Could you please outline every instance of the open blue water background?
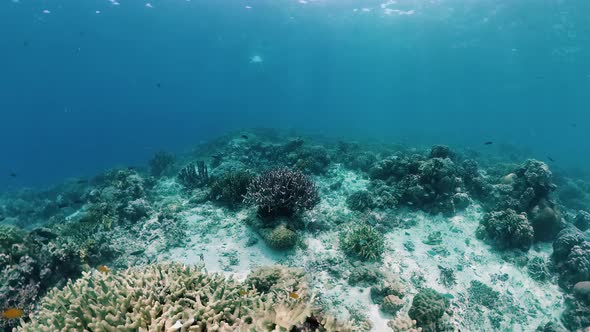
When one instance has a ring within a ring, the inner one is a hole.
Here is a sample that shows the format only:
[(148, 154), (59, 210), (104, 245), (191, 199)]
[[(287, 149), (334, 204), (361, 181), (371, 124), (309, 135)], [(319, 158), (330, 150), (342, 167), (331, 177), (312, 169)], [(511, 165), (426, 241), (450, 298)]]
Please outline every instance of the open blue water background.
[[(484, 149), (484, 141), (513, 144), (531, 150), (531, 157), (555, 159), (556, 167), (585, 169), (590, 157), (590, 1), (579, 0), (499, 1), (403, 1), (381, 5), (382, 1), (326, 1), (168, 0), (140, 1), (121, 0), (118, 6), (107, 0), (1, 0), (0, 11), (0, 188), (49, 185), (71, 176), (90, 175), (108, 167), (143, 163), (157, 150), (185, 151), (202, 141), (231, 130), (255, 127), (292, 128), (315, 133), (352, 138), (371, 138), (415, 144), (440, 143)], [(257, 55), (264, 61), (257, 63), (250, 60)]]

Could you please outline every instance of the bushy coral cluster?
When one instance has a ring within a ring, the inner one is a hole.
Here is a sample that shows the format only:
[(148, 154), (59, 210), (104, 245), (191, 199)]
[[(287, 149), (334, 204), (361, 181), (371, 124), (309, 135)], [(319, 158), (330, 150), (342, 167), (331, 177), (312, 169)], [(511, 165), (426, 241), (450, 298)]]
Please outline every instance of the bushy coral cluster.
[(340, 234), (339, 241), (340, 247), (343, 252), (349, 256), (354, 258), (366, 260), (379, 260), (385, 251), (385, 240), (383, 234), (379, 232), (371, 226), (366, 224), (359, 224), (344, 231)]
[(236, 171), (232, 171), (225, 173), (220, 177), (214, 180), (211, 185), (210, 197), (214, 200), (228, 205), (231, 207), (239, 206), (244, 200), (248, 190), (248, 187), (255, 176), (250, 172), (245, 170), (238, 170)]
[(291, 216), (297, 212), (313, 208), (319, 201), (319, 194), (316, 186), (309, 177), (298, 171), (294, 171), (287, 168), (278, 168), (269, 170), (252, 180), (248, 187), (247, 193), (245, 198), (246, 202), (257, 206), (261, 216)]
[[(208, 274), (195, 267), (190, 267), (177, 264), (160, 264), (131, 269), (118, 273), (105, 274), (87, 273), (75, 282), (71, 282), (62, 290), (53, 290), (41, 302), (40, 309), (33, 314), (31, 321), (19, 327), (17, 331), (60, 331), (83, 330), (127, 331), (209, 331), (213, 330), (268, 331), (286, 331), (304, 329), (312, 323), (326, 331), (348, 331), (347, 327), (329, 319), (317, 320), (318, 312), (313, 307), (313, 298), (306, 293), (299, 273), (289, 277), (290, 270), (276, 272), (275, 271), (256, 273), (246, 282), (242, 283), (214, 274)], [(263, 292), (252, 285), (267, 284)], [(289, 294), (301, 294), (296, 297)]]
[(198, 161), (196, 166), (192, 163), (188, 164), (188, 165), (181, 169), (177, 177), (178, 180), (186, 189), (191, 190), (206, 186), (209, 182), (209, 178), (208, 169), (204, 162), (205, 161)]

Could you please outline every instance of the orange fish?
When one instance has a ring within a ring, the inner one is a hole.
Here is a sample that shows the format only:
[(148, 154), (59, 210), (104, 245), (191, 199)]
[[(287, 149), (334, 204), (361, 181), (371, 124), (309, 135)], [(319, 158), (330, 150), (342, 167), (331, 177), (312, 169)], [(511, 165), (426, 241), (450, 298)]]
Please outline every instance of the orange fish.
[(290, 292), (289, 295), (290, 298), (295, 299), (299, 299), (299, 295), (298, 294), (294, 292)]
[(111, 270), (107, 267), (103, 265), (101, 265), (97, 267), (97, 271), (98, 270), (101, 272), (105, 273), (109, 273)]
[(16, 308), (10, 308), (3, 311), (2, 316), (3, 318), (8, 319), (17, 319), (23, 316), (24, 315), (24, 311), (20, 309)]

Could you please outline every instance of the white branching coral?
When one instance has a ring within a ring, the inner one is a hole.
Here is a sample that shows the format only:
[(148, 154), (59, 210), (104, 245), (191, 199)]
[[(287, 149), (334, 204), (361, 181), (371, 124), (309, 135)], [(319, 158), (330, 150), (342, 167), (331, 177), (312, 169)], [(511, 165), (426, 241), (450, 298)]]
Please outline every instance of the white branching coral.
[[(313, 298), (304, 294), (294, 296), (291, 290), (279, 291), (285, 285), (297, 286), (298, 291), (305, 291), (308, 287), (302, 285), (301, 273), (292, 275), (292, 282), (288, 276), (293, 270), (286, 269), (280, 273), (280, 283), (272, 285), (273, 292), (260, 292), (248, 284), (225, 278), (221, 275), (204, 273), (200, 268), (175, 264), (159, 264), (126, 270), (120, 273), (102, 274), (97, 272), (86, 273), (75, 282), (69, 282), (63, 290), (53, 290), (42, 300), (39, 310), (31, 316), (31, 321), (23, 324), (15, 331), (116, 331), (128, 332), (169, 331), (289, 331), (293, 328), (303, 328), (317, 312), (313, 307)], [(324, 331), (345, 331), (350, 330), (341, 326), (320, 326)]]

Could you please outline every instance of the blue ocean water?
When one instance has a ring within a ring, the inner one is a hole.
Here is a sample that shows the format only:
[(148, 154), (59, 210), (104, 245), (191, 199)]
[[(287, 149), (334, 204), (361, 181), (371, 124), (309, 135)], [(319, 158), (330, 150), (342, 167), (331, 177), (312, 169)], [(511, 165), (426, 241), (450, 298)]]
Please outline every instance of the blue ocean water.
[(144, 163), (156, 150), (184, 151), (205, 140), (232, 130), (256, 127), (289, 128), (327, 135), (402, 141), (411, 144), (440, 143), (484, 149), (483, 142), (490, 141), (518, 146), (531, 151), (530, 157), (555, 160), (554, 168), (583, 168), (590, 161), (588, 131), (590, 120), (590, 26), (588, 1), (458, 1), (289, 1), (285, 0), (169, 1), (102, 0), (54, 1), (0, 1), (0, 160), (0, 187), (45, 186), (73, 176), (94, 174), (108, 167)]

